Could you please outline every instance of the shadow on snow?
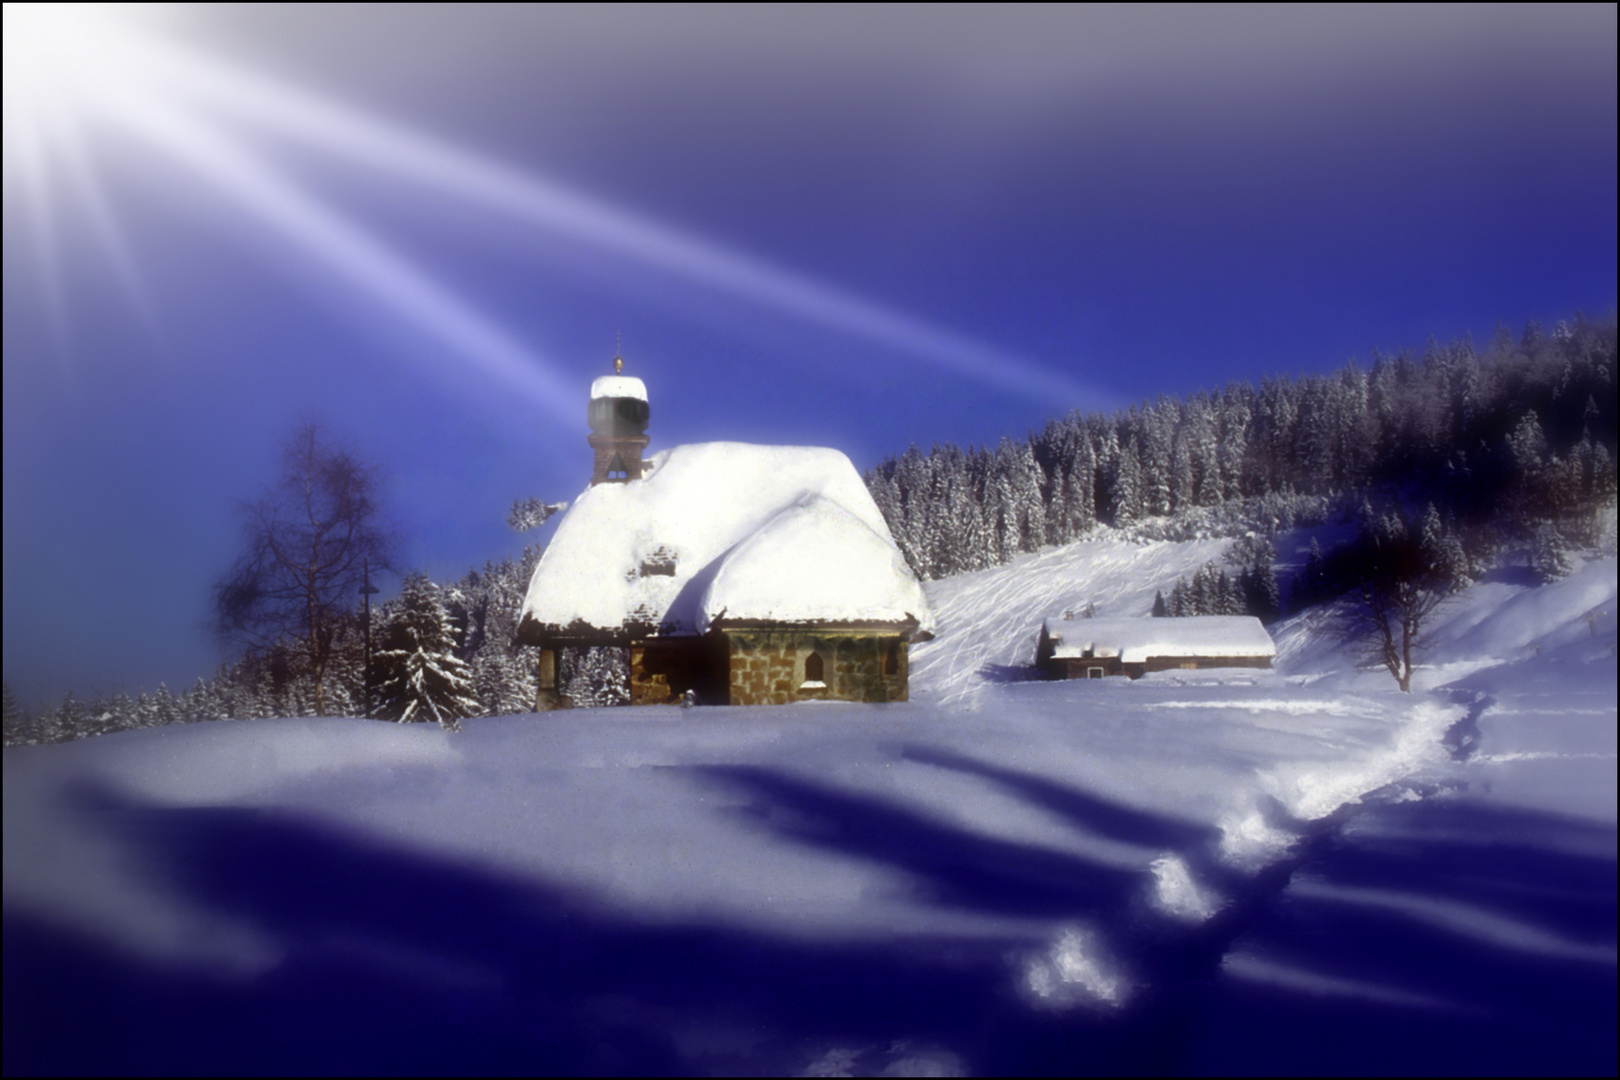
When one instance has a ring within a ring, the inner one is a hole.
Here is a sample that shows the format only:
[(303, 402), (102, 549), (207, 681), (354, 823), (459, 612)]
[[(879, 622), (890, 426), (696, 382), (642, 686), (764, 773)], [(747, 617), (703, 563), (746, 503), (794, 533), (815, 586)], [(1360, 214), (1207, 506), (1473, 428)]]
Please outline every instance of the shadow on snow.
[[(1331, 1068), (1347, 1074), (1613, 1075), (1616, 1068), (1616, 862), (1614, 829), (1552, 815), (1453, 799), (1373, 805), (1355, 817), (1354, 827), (1325, 837), (1296, 869), (1291, 888), (1260, 909), (1236, 950), (1294, 972), (1336, 980), (1316, 986), (1225, 976), (1194, 1032), (1186, 1065), (1192, 1072), (1288, 1075)], [(1428, 1006), (1402, 1007), (1391, 1000), (1402, 997)]]
[[(1142, 990), (1124, 1010), (1040, 1009), (1019, 988), (1018, 965), (1039, 942), (931, 937), (805, 941), (713, 922), (643, 920), (560, 883), (515, 878), (257, 809), (155, 807), (100, 788), (77, 791), (77, 809), (117, 836), (130, 860), (193, 905), (260, 930), (285, 950), (278, 964), (252, 977), (143, 958), (94, 942), (30, 914), (5, 914), (5, 1072), (10, 1073), (798, 1073), (833, 1049), (854, 1072), (877, 1072), (922, 1048), (973, 1072), (1028, 1074), (1539, 1071), (1612, 1073), (1615, 1059), (1614, 833), (1538, 814), (1453, 802), (1391, 804), (1358, 810), (1355, 830), (1321, 826), (1291, 863), (1243, 880), (1213, 864), (1214, 830), (1124, 807), (1046, 780), (941, 751), (907, 748), (906, 757), (982, 777), (1104, 838), (1176, 851), (1201, 875), (1221, 874), (1229, 903), (1215, 919), (1190, 927), (1161, 918), (1144, 903), (1148, 876), (1067, 853), (978, 834), (875, 796), (754, 767), (701, 767), (695, 779), (743, 796), (737, 812), (776, 837), (903, 871), (916, 885), (919, 905), (1092, 927)], [(1236, 940), (1242, 949), (1358, 985), (1384, 985), (1456, 1006), (1434, 1009), (1295, 989), (1224, 974), (1221, 959)], [(1536, 951), (1544, 937), (1597, 944), (1596, 958)]]

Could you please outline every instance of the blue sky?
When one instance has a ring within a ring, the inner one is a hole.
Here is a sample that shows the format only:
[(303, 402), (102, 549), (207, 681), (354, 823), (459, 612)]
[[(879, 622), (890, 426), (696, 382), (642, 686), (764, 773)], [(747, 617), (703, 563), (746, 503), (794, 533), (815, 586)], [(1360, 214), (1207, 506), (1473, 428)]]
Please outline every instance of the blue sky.
[(220, 658), (205, 630), (209, 586), (239, 545), (232, 505), (273, 479), (279, 440), (312, 413), (383, 468), (413, 562), (442, 578), (522, 549), (502, 520), (514, 497), (571, 498), (589, 477), (583, 395), (622, 337), (627, 369), (649, 383), (653, 448), (710, 438), (836, 446), (865, 468), (911, 444), (992, 442), (1074, 408), (1107, 408), (1273, 374), (1327, 371), (1356, 356), (1613, 306), (1616, 293), (1616, 22), (1614, 6), (1310, 8), (573, 8), (498, 6), (146, 6), (66, 22), (6, 4), (4, 674), (28, 704), (62, 693), (187, 684)]

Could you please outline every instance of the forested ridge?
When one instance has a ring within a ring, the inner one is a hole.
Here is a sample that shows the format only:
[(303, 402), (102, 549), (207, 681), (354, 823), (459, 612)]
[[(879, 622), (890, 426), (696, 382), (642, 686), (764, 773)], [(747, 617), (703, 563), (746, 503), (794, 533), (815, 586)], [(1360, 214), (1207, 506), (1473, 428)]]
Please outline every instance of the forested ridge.
[(1350, 502), (1397, 503), (1420, 509), (1428, 502), (1477, 541), (1506, 540), (1547, 523), (1580, 531), (1573, 518), (1615, 494), (1616, 332), (1613, 314), (1598, 323), (1578, 317), (1546, 334), (1533, 322), (1518, 339), (1500, 329), (1482, 354), (1467, 339), (1444, 346), (1431, 341), (1421, 354), (1375, 355), (1369, 370), (1351, 362), (1333, 374), (1239, 383), (1184, 399), (1163, 398), (1109, 415), (1072, 413), (1023, 439), (1004, 438), (995, 449), (939, 445), (925, 456), (914, 447), (870, 471), (865, 478), (903, 553), (922, 578), (937, 578), (1005, 563), (1016, 554), (1079, 539), (1100, 524), (1168, 538), (1193, 527), (1235, 534), (1276, 528)]
[[(1402, 516), (1476, 567), (1517, 544), (1544, 574), (1557, 575), (1569, 549), (1591, 544), (1597, 509), (1612, 504), (1616, 493), (1616, 319), (1577, 317), (1546, 332), (1533, 322), (1517, 337), (1500, 328), (1482, 352), (1469, 339), (1346, 365), (1332, 374), (1239, 383), (1183, 399), (1165, 397), (1108, 415), (1072, 413), (1021, 439), (1005, 438), (994, 448), (937, 445), (925, 456), (914, 447), (869, 471), (865, 479), (905, 558), (925, 580), (983, 569), (1046, 546), (1073, 542), (1104, 526), (1139, 540), (1228, 535), (1242, 538), (1230, 558), (1234, 571), (1210, 566), (1165, 605), (1169, 614), (1250, 610), (1268, 618), (1352, 588), (1360, 564), (1346, 553), (1315, 552), (1304, 576), (1282, 595), (1272, 574), (1272, 540), (1279, 530), (1357, 514), (1384, 529)], [(390, 684), (384, 661), (391, 627), (443, 620), (473, 711), (501, 715), (533, 707), (536, 658), (513, 639), (519, 609), (541, 547), (531, 544), (520, 558), (489, 563), (442, 587), (425, 581), (372, 612), (373, 689)], [(312, 714), (313, 684), (292, 647), (251, 651), (178, 695), (166, 688), (81, 701), (72, 696), (36, 717), (20, 708), (6, 686), (5, 744), (55, 741), (124, 729), (195, 720)], [(358, 609), (339, 625), (323, 703), (329, 715), (365, 715), (365, 638)], [(564, 689), (580, 705), (622, 699), (622, 673), (609, 650), (565, 656)], [(389, 715), (374, 699), (372, 715)]]

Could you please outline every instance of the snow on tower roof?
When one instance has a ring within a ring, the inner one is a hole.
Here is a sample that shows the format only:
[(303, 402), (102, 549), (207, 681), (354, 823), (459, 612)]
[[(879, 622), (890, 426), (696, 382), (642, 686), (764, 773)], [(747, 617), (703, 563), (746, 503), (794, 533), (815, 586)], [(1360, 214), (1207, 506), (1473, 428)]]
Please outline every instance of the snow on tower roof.
[(1068, 621), (1047, 619), (1042, 630), (1054, 644), (1053, 658), (1118, 657), (1122, 663), (1141, 663), (1152, 657), (1274, 657), (1275, 644), (1258, 619), (1252, 616), (1198, 616), (1194, 617), (1098, 618)]
[(830, 622), (890, 624), (932, 633), (932, 617), (920, 586), (896, 548), (884, 520), (848, 457), (833, 449), (710, 443), (678, 446), (650, 457), (642, 480), (591, 486), (567, 510), (533, 574), (520, 619), (520, 636), (582, 636), (605, 633), (702, 634), (716, 619), (794, 623)]
[(611, 375), (596, 378), (592, 383), (590, 391), (590, 400), (602, 398), (629, 398), (647, 401), (647, 389), (642, 379), (633, 376)]

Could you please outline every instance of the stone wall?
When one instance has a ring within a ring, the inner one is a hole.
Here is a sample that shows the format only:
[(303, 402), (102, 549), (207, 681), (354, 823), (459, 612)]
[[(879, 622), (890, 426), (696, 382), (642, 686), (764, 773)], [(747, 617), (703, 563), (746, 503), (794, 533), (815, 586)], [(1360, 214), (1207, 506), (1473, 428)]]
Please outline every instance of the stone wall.
[[(737, 629), (724, 631), (729, 654), (729, 704), (780, 704), (808, 700), (835, 700), (865, 702), (903, 701), (907, 699), (908, 647), (898, 634), (817, 631), (809, 629)], [(807, 663), (813, 654), (822, 660), (821, 686), (807, 679)]]

